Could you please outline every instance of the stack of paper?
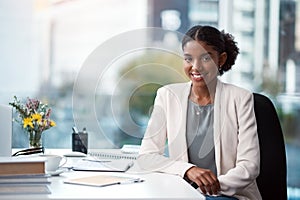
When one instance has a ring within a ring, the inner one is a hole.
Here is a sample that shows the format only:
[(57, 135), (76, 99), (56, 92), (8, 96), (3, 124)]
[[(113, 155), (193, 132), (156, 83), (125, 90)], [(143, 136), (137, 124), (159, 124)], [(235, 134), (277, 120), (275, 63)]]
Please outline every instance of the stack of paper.
[(48, 186), (51, 183), (48, 176), (45, 173), (45, 159), (37, 157), (0, 157), (0, 195), (4, 195), (11, 194), (15, 195), (18, 194), (47, 194), (51, 193)]
[(11, 176), (0, 176), (0, 184), (1, 186), (5, 185), (20, 184), (50, 184), (49, 176), (47, 175), (13, 175)]

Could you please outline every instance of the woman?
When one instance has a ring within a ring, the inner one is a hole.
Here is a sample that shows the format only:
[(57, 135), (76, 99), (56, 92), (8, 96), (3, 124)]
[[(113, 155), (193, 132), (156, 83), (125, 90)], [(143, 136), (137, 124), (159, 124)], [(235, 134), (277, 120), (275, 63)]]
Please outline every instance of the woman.
[[(231, 35), (220, 31), (212, 26), (193, 26), (182, 39), (182, 47), (184, 55), (183, 65), (185, 73), (191, 81), (187, 83), (170, 84), (159, 89), (155, 100), (154, 107), (141, 147), (138, 163), (143, 169), (180, 175), (194, 186), (209, 199), (262, 199), (255, 180), (259, 173), (260, 156), (255, 115), (254, 110), (253, 96), (251, 92), (233, 85), (221, 82), (217, 77), (230, 70), (234, 64), (239, 51)], [(169, 156), (164, 156), (165, 147), (169, 148)]]

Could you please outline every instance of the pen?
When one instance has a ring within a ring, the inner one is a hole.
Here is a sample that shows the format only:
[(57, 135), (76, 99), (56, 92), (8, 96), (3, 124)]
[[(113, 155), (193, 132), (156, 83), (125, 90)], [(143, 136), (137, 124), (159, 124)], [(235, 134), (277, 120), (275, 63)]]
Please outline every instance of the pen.
[(124, 182), (119, 182), (119, 184), (125, 184), (138, 183), (144, 182), (144, 180), (142, 179), (131, 179), (133, 180), (122, 181)]
[(104, 163), (107, 162), (112, 162), (109, 160), (96, 160), (84, 158), (85, 159), (81, 159), (85, 161), (96, 162)]
[(105, 186), (118, 185), (125, 184), (140, 183), (145, 181), (142, 179), (133, 179), (135, 180), (131, 180), (119, 182), (111, 183), (103, 185), (101, 186)]

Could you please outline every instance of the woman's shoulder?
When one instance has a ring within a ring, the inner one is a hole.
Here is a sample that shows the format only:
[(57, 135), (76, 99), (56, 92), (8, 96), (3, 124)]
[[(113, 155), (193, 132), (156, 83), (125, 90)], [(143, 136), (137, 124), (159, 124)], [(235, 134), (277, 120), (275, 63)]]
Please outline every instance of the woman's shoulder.
[(226, 91), (226, 93), (231, 95), (234, 96), (239, 96), (241, 97), (250, 95), (254, 94), (251, 91), (245, 88), (238, 86), (234, 84), (229, 83), (221, 82), (222, 86), (222, 90)]

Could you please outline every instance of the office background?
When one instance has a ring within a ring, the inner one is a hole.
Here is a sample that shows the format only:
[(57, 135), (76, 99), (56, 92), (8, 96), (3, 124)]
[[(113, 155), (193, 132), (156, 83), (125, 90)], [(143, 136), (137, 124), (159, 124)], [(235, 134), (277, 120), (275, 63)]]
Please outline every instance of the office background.
[[(148, 27), (160, 27), (171, 32), (183, 32), (195, 24), (207, 24), (216, 26), (234, 35), (240, 48), (241, 52), (234, 68), (221, 79), (239, 85), (255, 92), (264, 93), (272, 99), (278, 112), (285, 137), (288, 165), (289, 200), (300, 198), (300, 161), (299, 157), (300, 147), (300, 78), (300, 0), (141, 0), (0, 0), (0, 66), (1, 74), (0, 83), (1, 103), (8, 104), (16, 94), (20, 98), (37, 97), (51, 105), (57, 126), (44, 134), (43, 143), (46, 148), (71, 148), (71, 128), (76, 124), (80, 130), (85, 126), (89, 132), (89, 148), (117, 148), (125, 144), (139, 144), (148, 120), (156, 89), (164, 83), (185, 81), (181, 67), (181, 57), (163, 51), (146, 49), (120, 56), (113, 61), (95, 92), (97, 123), (90, 122), (91, 112), (85, 109), (85, 99), (74, 95), (73, 87), (79, 73), (94, 50), (108, 41), (123, 34)], [(153, 42), (166, 46), (179, 44), (174, 35), (159, 31), (149, 36)], [(27, 143), (26, 137), (19, 126), (14, 124), (13, 147), (26, 147)], [(122, 79), (119, 90), (111, 92), (111, 86)], [(105, 58), (108, 52), (100, 51), (98, 56)], [(167, 71), (161, 71), (161, 64), (169, 67)], [(135, 70), (138, 66), (143, 66), (141, 71)], [(139, 81), (141, 78), (146, 81), (142, 85)], [(73, 116), (80, 116), (76, 123)], [(157, 63), (154, 67), (148, 63)], [(74, 108), (74, 97), (77, 103)], [(99, 63), (99, 67), (107, 68)], [(113, 52), (115, 49), (106, 49)]]

